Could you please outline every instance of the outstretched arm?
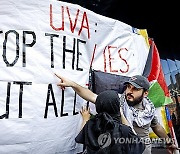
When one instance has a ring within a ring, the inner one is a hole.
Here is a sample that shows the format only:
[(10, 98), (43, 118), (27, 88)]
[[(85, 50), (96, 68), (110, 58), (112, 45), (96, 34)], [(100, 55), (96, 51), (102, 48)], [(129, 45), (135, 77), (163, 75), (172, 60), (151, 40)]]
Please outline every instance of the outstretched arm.
[(164, 139), (165, 139), (167, 146), (168, 152), (169, 154), (173, 154), (173, 151), (178, 149), (178, 147), (172, 142), (171, 141), (171, 140), (166, 133), (165, 129), (158, 123), (156, 126), (152, 127), (151, 127), (153, 131), (159, 138)]
[(56, 76), (60, 79), (62, 80), (56, 85), (59, 86), (63, 89), (65, 89), (65, 87), (72, 87), (75, 92), (81, 97), (84, 99), (93, 103), (95, 103), (97, 96), (98, 95), (94, 93), (90, 90), (86, 88), (81, 86), (75, 82), (59, 75), (55, 73)]

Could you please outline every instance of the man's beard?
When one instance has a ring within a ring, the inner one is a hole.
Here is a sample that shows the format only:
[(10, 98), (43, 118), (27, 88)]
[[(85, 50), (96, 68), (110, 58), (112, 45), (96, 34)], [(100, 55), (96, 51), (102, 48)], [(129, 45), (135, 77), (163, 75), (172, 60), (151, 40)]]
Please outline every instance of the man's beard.
[(125, 95), (126, 100), (128, 105), (131, 106), (135, 106), (135, 105), (140, 103), (143, 99), (143, 93), (142, 95), (136, 98), (134, 98), (134, 101), (127, 100), (127, 96)]

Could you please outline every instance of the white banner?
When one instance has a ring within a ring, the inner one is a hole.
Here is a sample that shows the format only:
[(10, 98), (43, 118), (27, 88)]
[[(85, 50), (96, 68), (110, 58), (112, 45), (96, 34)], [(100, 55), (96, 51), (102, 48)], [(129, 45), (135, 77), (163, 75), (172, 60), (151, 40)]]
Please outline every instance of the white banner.
[(79, 110), (86, 101), (77, 96), (71, 88), (66, 88), (65, 92), (55, 85), (59, 82), (54, 73), (60, 74), (73, 80), (83, 86), (87, 85), (89, 78), (89, 71), (90, 65), (94, 69), (126, 76), (131, 76), (137, 74), (142, 74), (146, 61), (148, 53), (148, 48), (144, 38), (140, 35), (136, 34), (131, 26), (116, 20), (99, 15), (78, 5), (52, 0), (33, 0), (29, 1), (19, 0), (0, 0), (0, 50), (1, 54), (0, 63), (0, 122), (0, 154), (30, 153), (35, 154), (50, 154), (61, 153), (65, 154), (76, 153), (81, 150), (82, 146), (76, 144), (74, 139), (80, 129), (81, 121)]

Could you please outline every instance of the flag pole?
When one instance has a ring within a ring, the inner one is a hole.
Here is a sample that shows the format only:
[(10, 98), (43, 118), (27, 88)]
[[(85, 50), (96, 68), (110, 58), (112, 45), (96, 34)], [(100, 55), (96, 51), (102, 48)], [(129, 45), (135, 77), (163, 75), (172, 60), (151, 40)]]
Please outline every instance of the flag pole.
[[(166, 116), (167, 119), (170, 132), (173, 142), (176, 146), (177, 148), (178, 146), (178, 144), (175, 133), (172, 122), (169, 110), (167, 106), (165, 106)], [(179, 150), (175, 149), (173, 153), (174, 154), (179, 154)]]

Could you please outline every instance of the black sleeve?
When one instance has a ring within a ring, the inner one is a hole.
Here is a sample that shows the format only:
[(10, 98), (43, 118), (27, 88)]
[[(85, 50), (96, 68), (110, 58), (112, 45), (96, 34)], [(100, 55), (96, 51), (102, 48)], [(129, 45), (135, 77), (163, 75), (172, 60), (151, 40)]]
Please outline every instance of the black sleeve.
[(75, 140), (78, 144), (79, 143), (84, 144), (85, 142), (85, 130), (87, 126), (86, 123), (85, 125), (76, 137)]

